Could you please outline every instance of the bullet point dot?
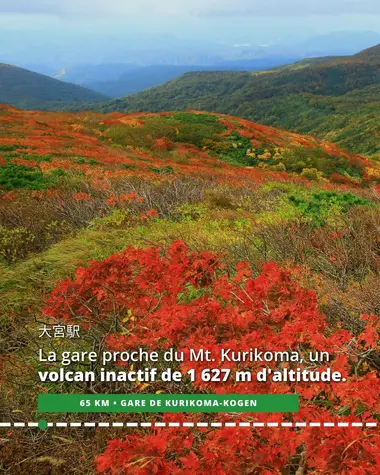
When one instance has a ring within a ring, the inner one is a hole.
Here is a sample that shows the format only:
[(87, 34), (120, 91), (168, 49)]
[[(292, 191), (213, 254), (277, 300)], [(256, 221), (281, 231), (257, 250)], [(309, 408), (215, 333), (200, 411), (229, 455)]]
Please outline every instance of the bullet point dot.
[(40, 420), (38, 423), (38, 425), (39, 429), (44, 430), (46, 430), (48, 428), (48, 424), (46, 420)]

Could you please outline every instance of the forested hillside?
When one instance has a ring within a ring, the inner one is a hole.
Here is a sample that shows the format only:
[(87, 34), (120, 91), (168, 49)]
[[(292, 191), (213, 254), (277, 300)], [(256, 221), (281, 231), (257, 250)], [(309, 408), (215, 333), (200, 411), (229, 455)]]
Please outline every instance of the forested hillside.
[(102, 104), (99, 109), (106, 112), (162, 111), (194, 109), (226, 113), (242, 117), (265, 124), (322, 137), (348, 148), (355, 152), (374, 155), (380, 152), (380, 101), (378, 92), (380, 85), (380, 48), (377, 46), (351, 57), (331, 58), (320, 58), (300, 62), (293, 65), (259, 73), (235, 72), (208, 72), (188, 73), (163, 85), (135, 95)]
[(14, 66), (8, 64), (0, 63), (0, 104), (7, 104), (26, 109), (57, 109), (72, 104), (105, 101), (107, 97), (83, 87), (53, 79), (47, 76)]

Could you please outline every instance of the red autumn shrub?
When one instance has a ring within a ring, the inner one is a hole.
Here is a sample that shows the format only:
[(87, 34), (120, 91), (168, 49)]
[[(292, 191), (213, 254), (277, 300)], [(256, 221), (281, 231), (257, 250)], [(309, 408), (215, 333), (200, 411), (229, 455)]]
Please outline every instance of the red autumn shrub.
[[(154, 429), (149, 435), (137, 434), (128, 436), (125, 440), (116, 439), (108, 443), (105, 453), (97, 457), (97, 469), (99, 473), (106, 473), (114, 475), (129, 474), (137, 474), (141, 475), (160, 474), (180, 475), (187, 474), (202, 475), (206, 473), (221, 475), (233, 475), (250, 474), (261, 475), (280, 474), (286, 465), (290, 468), (288, 473), (304, 473), (329, 475), (333, 473), (344, 475), (359, 475), (378, 474), (379, 462), (378, 453), (379, 435), (367, 430), (356, 428), (307, 428), (298, 433), (291, 429), (258, 429), (226, 428), (201, 432), (186, 428)], [(302, 452), (297, 451), (297, 447), (307, 448)]]
[[(296, 453), (297, 434), (290, 430), (276, 431), (266, 429), (261, 432), (256, 432), (240, 428), (223, 428), (211, 431), (207, 430), (202, 431), (186, 428), (167, 428), (155, 430), (147, 435), (138, 434), (130, 436), (124, 440), (116, 440), (110, 441), (104, 454), (97, 457), (97, 468), (100, 473), (110, 473), (114, 475), (123, 473), (147, 475), (155, 473), (160, 474), (187, 474), (201, 475), (206, 473), (215, 474), (262, 474), (277, 473), (286, 463), (290, 455)], [(284, 438), (283, 443), (278, 444), (280, 436)]]
[(349, 177), (341, 175), (341, 174), (334, 172), (330, 177), (330, 181), (333, 183), (341, 184), (352, 185), (354, 184), (352, 180)]
[[(191, 252), (183, 242), (177, 242), (164, 252), (156, 248), (141, 250), (131, 249), (99, 262), (93, 262), (86, 268), (79, 268), (75, 279), (62, 281), (49, 297), (44, 313), (52, 317), (100, 329), (107, 335), (104, 346), (117, 352), (139, 347), (160, 351), (172, 346), (186, 355), (190, 348), (211, 350), (215, 362), (178, 362), (183, 373), (193, 367), (196, 371), (194, 391), (206, 390), (219, 393), (299, 393), (301, 410), (290, 417), (292, 421), (324, 422), (345, 421), (368, 421), (380, 411), (377, 357), (379, 330), (379, 316), (362, 316), (362, 332), (355, 335), (345, 330), (328, 328), (324, 316), (319, 312), (315, 294), (299, 285), (291, 270), (280, 269), (274, 262), (265, 265), (260, 275), (255, 279), (246, 263), (239, 264), (233, 273), (227, 271), (216, 256), (208, 252)], [(369, 429), (333, 429), (323, 428), (301, 430), (264, 428), (260, 429), (223, 428), (204, 431), (195, 437), (193, 431), (183, 429), (163, 429), (147, 434), (130, 435), (124, 441), (111, 441), (103, 455), (98, 457), (98, 471), (107, 473), (170, 474), (174, 473), (257, 474), (279, 473), (302, 451), (300, 464), (306, 464), (314, 474), (346, 473), (365, 474), (376, 473), (380, 467), (378, 451), (379, 436)], [(328, 367), (343, 374), (344, 382), (294, 382), (285, 380), (280, 382), (236, 382), (233, 376), (235, 370), (248, 370), (255, 374), (264, 368), (275, 370), (312, 369), (315, 375)], [(246, 352), (256, 348), (261, 352), (297, 352), (301, 357), (300, 361), (273, 360), (269, 361), (221, 361), (222, 350)], [(208, 367), (232, 369), (232, 376), (225, 382), (204, 382), (200, 377), (201, 371)], [(313, 362), (309, 357), (317, 351), (329, 353), (331, 361)], [(290, 420), (287, 414), (270, 415), (274, 421)], [(268, 420), (268, 414), (254, 414), (256, 420)], [(228, 415), (218, 414), (214, 420), (230, 420)]]

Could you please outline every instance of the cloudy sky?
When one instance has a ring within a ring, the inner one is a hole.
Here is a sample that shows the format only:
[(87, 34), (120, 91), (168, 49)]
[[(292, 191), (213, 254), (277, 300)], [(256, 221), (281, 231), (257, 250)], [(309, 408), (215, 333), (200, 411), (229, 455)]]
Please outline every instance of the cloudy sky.
[(236, 35), (236, 40), (241, 41), (256, 31), (277, 30), (279, 35), (294, 32), (296, 28), (301, 35), (308, 31), (316, 34), (334, 30), (353, 29), (380, 31), (380, 0), (153, 0), (0, 0), (0, 27), (10, 29), (21, 29), (30, 28), (39, 29), (60, 28), (83, 29), (83, 31), (95, 26), (103, 31), (112, 31), (116, 28), (127, 27), (134, 29), (138, 28), (170, 34), (181, 32), (185, 37), (198, 34), (209, 39), (219, 40), (227, 33), (232, 36)]
[(155, 15), (166, 17), (188, 17), (207, 16), (212, 18), (217, 16), (264, 15), (280, 15), (284, 16), (299, 15), (327, 15), (344, 13), (349, 14), (380, 14), (380, 3), (376, 0), (268, 0), (264, 1), (260, 0), (143, 0), (136, 1), (124, 0), (19, 0), (0, 0), (0, 6), (1, 12), (36, 14), (48, 14), (60, 16), (73, 15), (111, 15), (139, 16), (144, 15), (148, 12)]
[[(204, 61), (208, 64), (211, 57), (235, 58), (235, 50), (245, 45), (251, 49), (275, 44), (287, 47), (326, 33), (351, 30), (380, 33), (380, 0), (0, 0), (0, 61), (23, 66), (48, 64), (55, 69), (63, 64), (100, 61), (127, 62), (141, 61), (145, 64), (169, 61), (178, 64), (194, 64), (199, 61)], [(331, 50), (331, 54), (351, 54), (374, 44), (380, 38), (372, 35), (364, 41), (354, 39), (347, 52)], [(320, 54), (329, 54), (328, 47)], [(226, 53), (229, 47), (233, 52)]]

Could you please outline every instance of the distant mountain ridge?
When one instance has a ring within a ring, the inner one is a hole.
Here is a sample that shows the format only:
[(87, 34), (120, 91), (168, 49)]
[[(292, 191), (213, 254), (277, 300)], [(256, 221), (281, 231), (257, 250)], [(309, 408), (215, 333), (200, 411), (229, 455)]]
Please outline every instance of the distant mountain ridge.
[[(380, 152), (380, 97), (378, 91), (380, 84), (380, 44), (358, 54), (351, 56), (310, 59), (272, 70), (255, 73), (239, 72), (204, 72), (188, 73), (161, 86), (158, 86), (147, 91), (100, 105), (99, 110), (106, 112), (152, 112), (195, 109), (235, 115), (268, 125), (327, 138), (358, 153), (375, 154)], [(357, 130), (350, 131), (351, 123), (356, 123)]]
[(111, 79), (112, 73), (117, 74), (116, 65), (99, 65), (96, 67), (83, 67), (60, 71), (61, 74), (54, 76), (57, 78), (87, 87), (93, 90), (113, 98), (120, 97), (140, 92), (155, 86), (163, 84), (168, 81), (176, 78), (188, 72), (207, 71), (239, 71), (243, 70), (250, 71), (258, 71), (284, 64), (293, 59), (290, 58), (285, 59), (281, 57), (271, 57), (248, 60), (240, 60), (225, 62), (212, 66), (198, 65), (169, 65), (161, 64), (139, 67), (125, 64), (123, 68), (119, 66), (119, 77)]
[(107, 100), (107, 96), (101, 94), (90, 90), (81, 86), (63, 82), (53, 78), (8, 64), (0, 63), (0, 103), (8, 104), (17, 107), (28, 109), (54, 109), (63, 105), (93, 102), (94, 103)]
[[(111, 97), (116, 98), (140, 92), (155, 86), (163, 84), (187, 72), (208, 71), (240, 71), (255, 72), (273, 69), (289, 69), (292, 63), (298, 68), (304, 67), (312, 62), (319, 62), (324, 63), (328, 61), (344, 59), (346, 56), (327, 56), (308, 59), (298, 59), (306, 57), (296, 49), (291, 49), (277, 52), (273, 51), (265, 53), (257, 51), (258, 57), (223, 60), (212, 65), (198, 64), (156, 64), (141, 66), (134, 64), (109, 64), (87, 65), (65, 68), (60, 71), (61, 74), (53, 76), (59, 79), (83, 86)], [(343, 34), (320, 36), (317, 42), (322, 41), (327, 52), (335, 52), (342, 50), (337, 46), (328, 48), (330, 39), (336, 41), (343, 46), (348, 38)], [(317, 39), (305, 43), (305, 48), (311, 47), (310, 52), (313, 57), (316, 52), (323, 54), (321, 50), (314, 51), (312, 46)], [(366, 40), (358, 43), (368, 44)], [(377, 38), (372, 32), (371, 37)], [(347, 50), (353, 50), (352, 46)]]

